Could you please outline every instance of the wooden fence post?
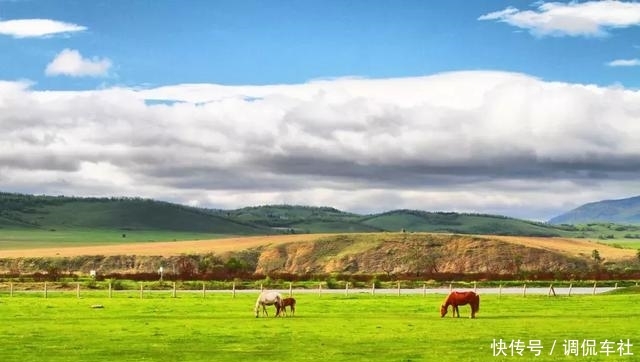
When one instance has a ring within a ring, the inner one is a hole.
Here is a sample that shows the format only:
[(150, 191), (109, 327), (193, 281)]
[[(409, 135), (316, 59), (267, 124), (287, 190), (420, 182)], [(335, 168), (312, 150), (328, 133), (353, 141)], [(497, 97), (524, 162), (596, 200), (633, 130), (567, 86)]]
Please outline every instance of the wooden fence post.
[(501, 298), (502, 292), (502, 284), (499, 284), (499, 298)]
[(423, 296), (426, 296), (427, 286), (426, 288), (426, 283), (423, 283)]
[(204, 299), (206, 290), (205, 282), (203, 282), (202, 285), (202, 296)]
[(619, 288), (618, 287), (618, 283), (616, 281), (614, 288), (615, 289)]
[(289, 282), (289, 297), (292, 297), (292, 282)]
[(76, 294), (77, 298), (80, 298), (80, 284), (79, 282), (77, 283)]
[(400, 296), (401, 292), (401, 287), (400, 289), (401, 285), (399, 281), (397, 283), (397, 295)]
[(526, 290), (527, 286), (526, 288), (526, 282), (523, 286), (523, 297), (526, 296)]
[(596, 293), (597, 282), (594, 282), (593, 291), (593, 293), (591, 294), (595, 295)]
[(571, 282), (569, 288), (568, 292), (568, 296), (571, 296), (572, 288), (572, 284)]
[(232, 284), (232, 298), (235, 298), (236, 296), (236, 286), (234, 281)]
[(261, 282), (260, 287), (261, 292), (264, 291), (263, 282), (262, 284)]
[(112, 298), (112, 284), (110, 281), (108, 284), (108, 297), (111, 298)]
[(477, 292), (477, 283), (478, 282), (474, 281), (474, 292)]
[(44, 282), (44, 297), (46, 300), (47, 296), (47, 282)]
[(13, 284), (14, 283), (10, 282), (10, 297), (13, 297)]
[(372, 282), (372, 286), (371, 293), (373, 296), (375, 293), (375, 282)]
[(348, 295), (349, 295), (349, 282), (346, 282), (345, 289), (345, 294)]
[(140, 299), (143, 299), (143, 284), (141, 281), (140, 286)]
[(452, 283), (450, 283), (449, 288), (449, 292), (453, 291), (452, 290)]
[(176, 282), (173, 282), (173, 286), (172, 295), (173, 298), (176, 298), (177, 294), (176, 286)]

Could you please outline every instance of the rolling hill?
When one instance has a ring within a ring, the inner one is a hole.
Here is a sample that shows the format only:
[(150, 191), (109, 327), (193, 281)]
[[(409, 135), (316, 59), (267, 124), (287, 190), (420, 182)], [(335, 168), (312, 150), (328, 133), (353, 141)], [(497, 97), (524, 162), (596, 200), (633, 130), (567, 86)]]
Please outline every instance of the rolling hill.
[(132, 198), (82, 198), (22, 195), (2, 193), (0, 197), (0, 228), (41, 229), (103, 229), (126, 230), (164, 230), (227, 234), (253, 235), (274, 233), (271, 229), (245, 223), (211, 214), (205, 210), (164, 202)]
[(247, 207), (235, 210), (216, 210), (216, 214), (239, 222), (252, 224), (274, 229), (287, 233), (317, 233), (340, 232), (364, 232), (385, 231), (385, 229), (361, 223), (363, 216), (356, 214), (341, 211), (331, 207), (318, 207), (283, 205), (267, 205), (255, 207)]
[(550, 224), (577, 224), (600, 223), (640, 224), (640, 196), (614, 200), (606, 200), (595, 202), (585, 204), (568, 212), (548, 220)]
[[(362, 215), (341, 211), (331, 207), (318, 207), (283, 205), (272, 205), (242, 208), (234, 210), (217, 210), (191, 207), (160, 201), (137, 198), (87, 198), (56, 196), (40, 196), (4, 193), (0, 193), (0, 229), (11, 230), (38, 230), (42, 231), (81, 230), (100, 230), (123, 231), (158, 231), (201, 233), (224, 235), (258, 235), (279, 234), (379, 232), (383, 231), (432, 232), (475, 234), (536, 236), (571, 236), (590, 237), (586, 230), (564, 225), (553, 225), (511, 218), (497, 215), (469, 214), (412, 210), (397, 210), (371, 215)], [(184, 239), (179, 235), (164, 235), (163, 240)], [(41, 241), (47, 235), (37, 234)]]
[(470, 214), (443, 212), (429, 212), (413, 210), (397, 210), (362, 218), (361, 223), (381, 230), (394, 231), (403, 230), (421, 232), (441, 232), (471, 234), (527, 235), (532, 236), (557, 236), (566, 235), (566, 230), (544, 224), (494, 215)]

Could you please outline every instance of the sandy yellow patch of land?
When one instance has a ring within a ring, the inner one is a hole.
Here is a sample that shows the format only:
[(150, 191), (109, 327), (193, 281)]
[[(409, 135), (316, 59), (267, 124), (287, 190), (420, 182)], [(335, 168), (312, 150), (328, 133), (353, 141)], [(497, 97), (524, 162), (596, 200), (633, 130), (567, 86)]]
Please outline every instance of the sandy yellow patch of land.
[(96, 246), (64, 247), (30, 249), (10, 250), (0, 251), (0, 257), (10, 258), (23, 257), (68, 257), (86, 255), (155, 255), (168, 256), (186, 254), (220, 253), (243, 250), (262, 246), (275, 245), (299, 241), (309, 241), (324, 237), (330, 234), (302, 234), (298, 235), (278, 235), (247, 237), (239, 237), (205, 240), (194, 240), (163, 242), (143, 242), (127, 244)]
[[(280, 235), (241, 237), (235, 237), (206, 240), (193, 240), (162, 242), (141, 242), (128, 244), (43, 248), (8, 250), (0, 251), (0, 257), (8, 258), (25, 257), (69, 257), (85, 255), (115, 255), (168, 256), (186, 254), (221, 253), (237, 251), (259, 247), (278, 245), (286, 243), (311, 241), (339, 234), (301, 234), (299, 235)], [(536, 237), (477, 235), (477, 237), (501, 241), (562, 253), (566, 255), (590, 258), (593, 250), (597, 249), (601, 257), (608, 261), (616, 261), (635, 257), (637, 250), (616, 248), (611, 246), (583, 239), (560, 238), (554, 237)], [(377, 244), (372, 242), (371, 247)]]
[(561, 238), (555, 237), (532, 237), (510, 236), (482, 236), (488, 238), (523, 245), (528, 247), (539, 248), (574, 256), (586, 257), (590, 257), (594, 249), (598, 250), (600, 257), (608, 261), (613, 261), (634, 258), (637, 252), (636, 250), (618, 248), (584, 239)]

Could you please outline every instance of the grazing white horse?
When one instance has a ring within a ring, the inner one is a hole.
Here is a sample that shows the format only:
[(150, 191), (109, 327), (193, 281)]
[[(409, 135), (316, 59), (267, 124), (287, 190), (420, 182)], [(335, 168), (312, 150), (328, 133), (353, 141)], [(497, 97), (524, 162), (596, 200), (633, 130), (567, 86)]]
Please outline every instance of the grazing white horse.
[(266, 306), (271, 305), (275, 305), (276, 309), (276, 316), (278, 316), (280, 312), (282, 297), (279, 292), (271, 291), (263, 291), (258, 297), (255, 306), (255, 313), (256, 319), (259, 315), (260, 306), (262, 306), (263, 315), (268, 315), (267, 311)]

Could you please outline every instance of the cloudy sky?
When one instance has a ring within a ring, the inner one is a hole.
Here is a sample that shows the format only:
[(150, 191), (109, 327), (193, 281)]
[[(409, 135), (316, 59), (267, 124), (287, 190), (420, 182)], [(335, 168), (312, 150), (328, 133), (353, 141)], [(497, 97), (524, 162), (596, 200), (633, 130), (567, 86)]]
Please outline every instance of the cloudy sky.
[(640, 2), (614, 1), (533, 2), (529, 1), (295, 1), (159, 1), (0, 0), (0, 191), (37, 194), (91, 196), (139, 196), (205, 207), (224, 208), (283, 203), (337, 207), (342, 210), (369, 213), (401, 208), (428, 210), (491, 213), (542, 221), (587, 202), (640, 195)]

